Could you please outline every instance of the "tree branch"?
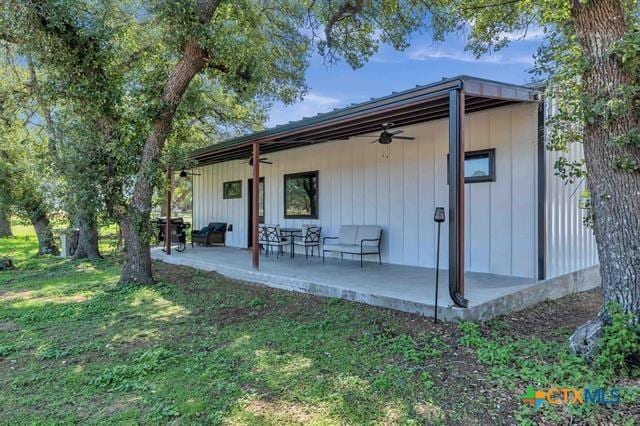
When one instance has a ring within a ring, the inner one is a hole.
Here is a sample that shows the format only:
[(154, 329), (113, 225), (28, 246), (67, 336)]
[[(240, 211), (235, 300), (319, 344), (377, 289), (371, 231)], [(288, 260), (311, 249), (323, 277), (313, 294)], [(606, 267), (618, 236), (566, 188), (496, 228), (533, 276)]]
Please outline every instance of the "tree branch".
[(59, 158), (56, 145), (58, 140), (57, 133), (51, 110), (43, 98), (38, 81), (35, 67), (34, 65), (32, 56), (29, 54), (27, 57), (27, 63), (30, 76), (30, 81), (28, 85), (32, 94), (35, 98), (44, 116), (49, 134), (49, 138), (48, 149), (53, 161), (58, 162)]
[[(133, 205), (138, 212), (146, 212), (150, 210), (153, 191), (153, 183), (151, 177), (153, 169), (163, 149), (167, 137), (170, 131), (177, 107), (194, 77), (209, 64), (209, 52), (200, 45), (198, 37), (194, 35), (185, 41), (182, 56), (170, 73), (165, 82), (161, 100), (163, 105), (156, 115), (151, 125), (151, 131), (146, 140), (144, 146), (139, 169), (133, 192)], [(199, 23), (204, 24), (210, 22), (219, 4), (219, 0), (199, 0), (198, 5)], [(217, 65), (222, 69), (227, 69), (221, 65)]]
[(328, 50), (332, 48), (334, 39), (332, 33), (335, 26), (341, 21), (349, 17), (356, 15), (362, 11), (364, 6), (364, 0), (355, 0), (354, 3), (349, 2), (343, 3), (329, 19), (325, 27), (325, 36)]

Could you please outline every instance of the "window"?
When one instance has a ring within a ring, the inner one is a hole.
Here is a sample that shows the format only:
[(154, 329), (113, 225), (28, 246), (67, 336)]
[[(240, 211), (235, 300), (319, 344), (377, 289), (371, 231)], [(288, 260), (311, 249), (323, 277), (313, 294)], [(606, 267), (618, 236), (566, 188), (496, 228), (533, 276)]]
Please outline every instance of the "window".
[(295, 218), (307, 218), (318, 219), (318, 170), (311, 172), (291, 174), (284, 175), (284, 216), (286, 219)]
[(223, 199), (234, 199), (242, 197), (242, 181), (238, 180), (238, 181), (223, 182)]
[[(465, 183), (491, 182), (495, 182), (496, 178), (495, 173), (495, 149), (485, 149), (487, 150), (470, 151), (465, 153), (464, 169)], [(449, 169), (447, 169), (447, 182), (449, 179)], [(447, 164), (449, 168), (449, 156), (447, 156)]]

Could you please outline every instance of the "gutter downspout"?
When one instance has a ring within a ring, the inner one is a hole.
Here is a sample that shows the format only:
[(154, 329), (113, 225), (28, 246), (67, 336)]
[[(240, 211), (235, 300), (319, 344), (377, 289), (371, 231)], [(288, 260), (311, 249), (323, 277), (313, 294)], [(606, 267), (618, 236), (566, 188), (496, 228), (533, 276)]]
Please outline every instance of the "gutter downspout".
[(456, 306), (467, 308), (468, 300), (464, 298), (464, 154), (464, 135), (465, 99), (463, 88), (449, 91), (449, 156), (450, 160), (449, 171), (449, 290), (450, 296)]

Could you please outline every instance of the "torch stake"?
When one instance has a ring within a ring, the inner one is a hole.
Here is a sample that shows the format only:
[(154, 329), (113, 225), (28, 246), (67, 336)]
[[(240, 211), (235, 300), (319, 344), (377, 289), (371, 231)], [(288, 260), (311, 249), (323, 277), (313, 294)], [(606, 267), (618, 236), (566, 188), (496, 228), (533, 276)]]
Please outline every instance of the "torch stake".
[(440, 234), (441, 222), (438, 222), (437, 240), (436, 257), (436, 272), (435, 289), (435, 293), (434, 324), (438, 323), (437, 322), (438, 308), (438, 298), (439, 276), (439, 268), (440, 246)]

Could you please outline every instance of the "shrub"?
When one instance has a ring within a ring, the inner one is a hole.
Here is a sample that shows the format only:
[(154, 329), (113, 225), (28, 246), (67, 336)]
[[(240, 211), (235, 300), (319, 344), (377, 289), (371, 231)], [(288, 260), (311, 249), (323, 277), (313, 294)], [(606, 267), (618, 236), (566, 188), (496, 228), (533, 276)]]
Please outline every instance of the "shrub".
[(632, 362), (637, 361), (640, 354), (640, 329), (634, 323), (634, 318), (633, 314), (623, 312), (619, 304), (615, 303), (611, 303), (606, 306), (606, 312), (611, 321), (603, 327), (602, 336), (598, 344), (598, 349), (595, 361), (595, 366), (599, 369), (612, 375), (617, 374), (625, 374), (629, 372)]

